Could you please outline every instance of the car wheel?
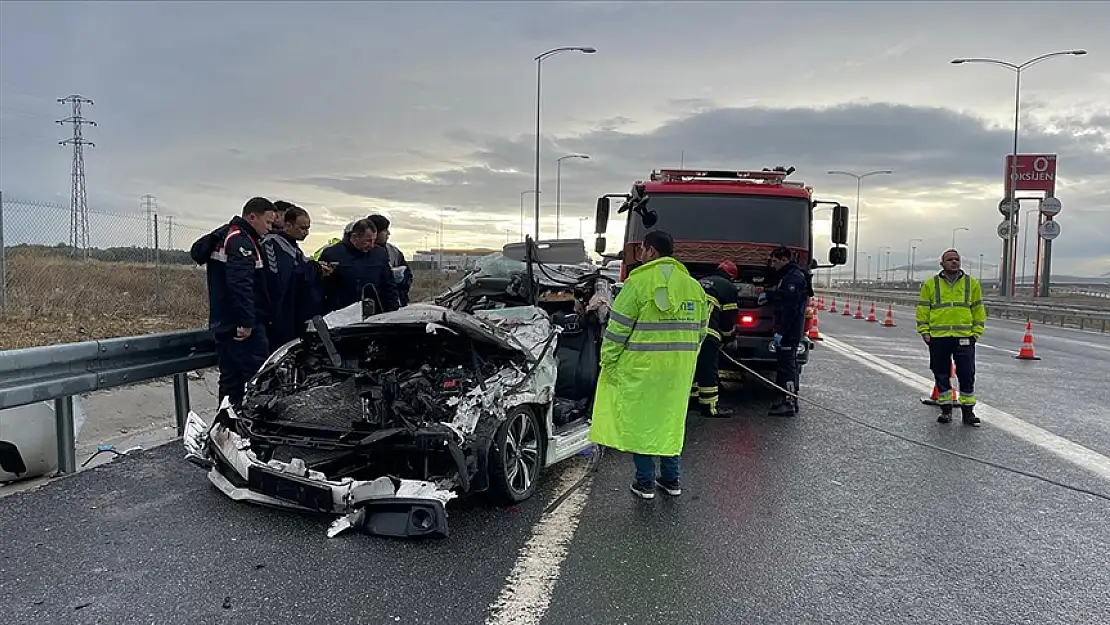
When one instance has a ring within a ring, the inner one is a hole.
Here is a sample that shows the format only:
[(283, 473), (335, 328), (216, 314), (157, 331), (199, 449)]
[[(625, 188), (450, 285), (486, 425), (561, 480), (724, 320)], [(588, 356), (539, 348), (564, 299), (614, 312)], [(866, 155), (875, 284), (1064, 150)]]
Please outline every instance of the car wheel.
[(543, 465), (543, 431), (534, 412), (530, 408), (522, 406), (513, 409), (499, 427), (490, 448), (489, 468), (493, 495), (503, 503), (510, 504), (528, 499), (535, 491)]

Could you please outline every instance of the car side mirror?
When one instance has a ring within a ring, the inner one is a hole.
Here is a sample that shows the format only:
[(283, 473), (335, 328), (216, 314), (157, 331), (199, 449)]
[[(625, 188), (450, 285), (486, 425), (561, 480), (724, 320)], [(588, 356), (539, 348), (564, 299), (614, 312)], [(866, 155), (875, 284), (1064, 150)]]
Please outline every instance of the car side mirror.
[(642, 214), (642, 220), (645, 228), (649, 229), (655, 226), (658, 221), (658, 214), (654, 211), (644, 211)]
[(596, 204), (595, 225), (595, 234), (606, 234), (610, 210), (610, 201), (608, 197), (599, 197)]
[(605, 237), (600, 236), (596, 238), (594, 251), (599, 255), (604, 254), (607, 244)]
[(847, 248), (843, 247), (834, 247), (829, 249), (829, 262), (833, 265), (844, 265), (847, 261)]
[(848, 207), (843, 205), (838, 204), (833, 207), (833, 212), (831, 228), (831, 239), (834, 244), (839, 245), (847, 244), (849, 211)]

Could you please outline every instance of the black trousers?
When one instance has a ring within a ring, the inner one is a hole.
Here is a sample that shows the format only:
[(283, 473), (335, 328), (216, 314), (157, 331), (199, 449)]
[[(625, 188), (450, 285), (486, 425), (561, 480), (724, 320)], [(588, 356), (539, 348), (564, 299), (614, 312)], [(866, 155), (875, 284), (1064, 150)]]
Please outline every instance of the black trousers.
[(691, 397), (696, 396), (699, 404), (708, 407), (711, 412), (715, 413), (719, 396), (718, 379), (720, 341), (712, 336), (707, 336), (702, 342), (697, 359), (694, 380), (695, 386), (691, 393)]
[[(799, 377), (798, 356), (797, 348), (800, 341), (784, 339), (776, 352), (776, 383), (779, 387), (788, 389), (794, 393), (798, 393), (800, 381)], [(784, 401), (797, 405), (796, 397), (784, 396)]]
[(951, 369), (954, 362), (959, 385), (960, 396), (974, 397), (975, 359), (975, 341), (967, 337), (932, 337), (929, 344), (930, 369), (934, 375), (939, 393), (943, 394), (951, 390)]
[(270, 353), (265, 328), (261, 326), (255, 326), (249, 337), (240, 341), (234, 340), (234, 335), (217, 335), (216, 342), (219, 376), (218, 386), (219, 402), (226, 396), (232, 404), (238, 406), (242, 402), (245, 392), (245, 385), (259, 369)]

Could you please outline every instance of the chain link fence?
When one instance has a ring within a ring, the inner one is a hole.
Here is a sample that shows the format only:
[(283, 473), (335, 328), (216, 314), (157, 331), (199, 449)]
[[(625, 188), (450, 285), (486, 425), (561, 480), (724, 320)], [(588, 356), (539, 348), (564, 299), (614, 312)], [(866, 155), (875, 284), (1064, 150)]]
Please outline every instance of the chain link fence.
[(88, 213), (88, 248), (76, 249), (72, 244), (70, 207), (12, 198), (0, 195), (0, 350), (203, 327), (207, 324), (208, 307), (204, 268), (197, 267), (188, 254), (188, 247), (207, 230), (176, 223), (171, 215), (113, 213), (90, 209)]

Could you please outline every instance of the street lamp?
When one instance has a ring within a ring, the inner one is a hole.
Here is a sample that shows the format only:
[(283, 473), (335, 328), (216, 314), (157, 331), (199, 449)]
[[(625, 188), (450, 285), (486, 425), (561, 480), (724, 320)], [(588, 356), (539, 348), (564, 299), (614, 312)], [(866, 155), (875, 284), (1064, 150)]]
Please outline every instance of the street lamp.
[(520, 238), (523, 242), (525, 237), (524, 233), (525, 223), (524, 200), (524, 195), (534, 193), (538, 195), (539, 192), (534, 190), (521, 191), (520, 198)]
[(440, 210), (439, 239), (439, 255), (438, 253), (439, 259), (437, 269), (442, 270), (443, 266), (444, 231), (444, 214), (447, 212), (454, 212), (459, 209), (452, 207), (442, 207)]
[[(859, 224), (859, 219), (861, 210), (860, 205), (861, 183), (862, 179), (872, 175), (885, 174), (893, 174), (892, 170), (876, 170), (861, 174), (857, 174), (852, 172), (836, 170), (831, 170), (827, 172), (830, 175), (845, 175), (855, 178), (857, 183), (857, 196), (853, 244), (853, 249), (858, 250)], [(857, 275), (858, 253), (853, 260), (853, 276), (852, 278), (853, 286), (857, 286)]]
[(886, 251), (887, 266), (885, 277), (880, 279), (886, 282), (889, 277), (889, 270), (890, 262), (889, 264), (890, 249), (892, 249), (888, 246), (880, 246), (878, 252), (879, 250), (880, 255), (878, 259), (878, 267), (877, 274), (883, 275), (882, 261), (882, 257), (881, 255), (884, 250)]
[(590, 47), (575, 47), (559, 47), (548, 50), (535, 57), (537, 69), (536, 74), (537, 79), (536, 104), (535, 171), (534, 190), (538, 193), (535, 197), (535, 238), (539, 240), (540, 206), (539, 200), (540, 182), (540, 149), (541, 127), (541, 96), (542, 74), (542, 61), (547, 58), (563, 52), (575, 51), (587, 54), (596, 53), (596, 48)]
[[(1020, 64), (1016, 64), (991, 58), (959, 58), (951, 60), (952, 64), (982, 63), (1000, 66), (1014, 71), (1016, 76), (1015, 91), (1014, 128), (1010, 178), (1007, 194), (1007, 198), (1011, 205), (1016, 204), (1017, 160), (1018, 150), (1021, 75), (1022, 70), (1048, 59), (1059, 56), (1079, 56), (1087, 54), (1086, 50), (1070, 50), (1048, 53), (1028, 60)], [(1011, 276), (1014, 265), (1016, 233), (1012, 227), (1010, 234), (1003, 243), (1003, 281), (1000, 285), (1001, 293), (1008, 301), (1012, 300)], [(1016, 210), (1013, 215), (1006, 218), (1012, 223), (1017, 214)]]
[(909, 266), (907, 269), (907, 285), (912, 284), (915, 271), (914, 267), (916, 246), (913, 245), (914, 242), (923, 242), (923, 239), (919, 238), (913, 238), (908, 241), (908, 250), (907, 257), (909, 260)]
[(590, 159), (589, 155), (583, 154), (568, 154), (557, 159), (557, 181), (556, 232), (556, 239), (561, 237), (560, 219), (561, 205), (561, 164), (563, 160), (575, 158), (586, 159)]
[(979, 256), (979, 274), (978, 278), (980, 282), (982, 282), (983, 274), (983, 264), (984, 254), (980, 252)]
[(956, 244), (956, 232), (961, 231), (969, 231), (969, 228), (963, 227), (959, 227), (952, 230), (952, 239), (951, 248), (955, 250)]
[(583, 241), (583, 225), (586, 220), (587, 222), (588, 217), (579, 217), (579, 239)]

